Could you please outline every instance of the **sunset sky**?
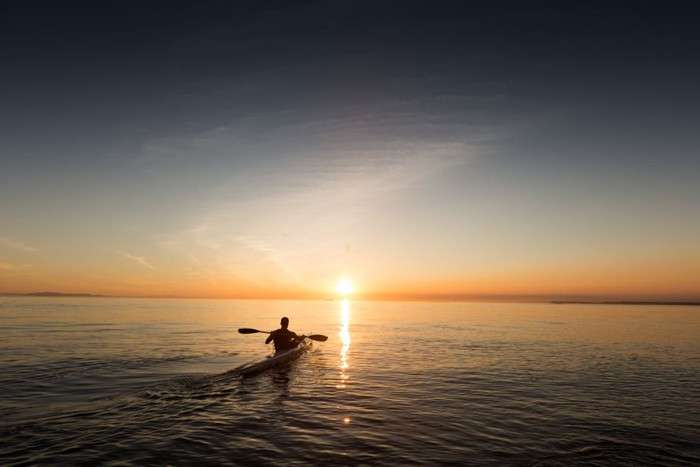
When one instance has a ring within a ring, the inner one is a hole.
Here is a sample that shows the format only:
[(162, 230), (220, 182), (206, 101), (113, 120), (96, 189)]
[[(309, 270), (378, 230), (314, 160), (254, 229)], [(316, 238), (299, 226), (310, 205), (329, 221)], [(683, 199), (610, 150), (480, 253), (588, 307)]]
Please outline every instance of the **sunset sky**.
[(196, 7), (143, 8), (133, 7), (1, 9), (0, 29), (0, 292), (58, 291), (124, 295), (220, 297), (315, 297), (332, 295), (339, 277), (352, 278), (358, 296), (384, 298), (545, 297), (563, 296), (650, 299), (700, 299), (700, 38), (697, 15), (673, 9), (586, 9), (468, 8), (455, 3), (370, 2), (366, 3), (196, 2)]

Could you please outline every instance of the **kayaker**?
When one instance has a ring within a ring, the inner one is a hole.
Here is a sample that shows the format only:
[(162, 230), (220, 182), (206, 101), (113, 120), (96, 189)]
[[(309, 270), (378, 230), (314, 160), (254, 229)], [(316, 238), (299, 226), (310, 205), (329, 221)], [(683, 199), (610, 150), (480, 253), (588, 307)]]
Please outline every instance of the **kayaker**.
[(299, 336), (295, 333), (289, 330), (288, 331), (289, 320), (287, 317), (283, 317), (280, 322), (281, 328), (273, 331), (270, 333), (265, 342), (267, 344), (274, 342), (275, 351), (280, 352), (295, 348), (304, 338), (304, 336)]

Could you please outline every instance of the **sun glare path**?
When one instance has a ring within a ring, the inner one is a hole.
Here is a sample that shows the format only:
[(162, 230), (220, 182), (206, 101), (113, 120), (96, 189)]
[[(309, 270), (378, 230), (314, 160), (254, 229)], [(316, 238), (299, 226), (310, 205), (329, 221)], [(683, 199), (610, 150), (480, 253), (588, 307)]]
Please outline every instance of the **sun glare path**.
[(350, 316), (350, 302), (346, 299), (341, 300), (341, 325), (339, 335), (341, 340), (340, 361), (339, 370), (340, 368), (340, 379), (339, 383), (336, 387), (339, 389), (344, 389), (349, 380), (349, 376), (347, 372), (349, 368), (348, 354), (350, 346), (351, 340), (349, 328)]

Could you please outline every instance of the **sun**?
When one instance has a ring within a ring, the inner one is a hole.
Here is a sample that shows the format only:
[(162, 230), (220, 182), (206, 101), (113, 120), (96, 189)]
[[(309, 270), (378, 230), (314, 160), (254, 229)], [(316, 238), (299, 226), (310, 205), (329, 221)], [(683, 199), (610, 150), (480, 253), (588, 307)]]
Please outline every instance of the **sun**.
[(336, 285), (336, 292), (342, 295), (347, 295), (352, 293), (354, 289), (352, 281), (348, 278), (341, 278)]

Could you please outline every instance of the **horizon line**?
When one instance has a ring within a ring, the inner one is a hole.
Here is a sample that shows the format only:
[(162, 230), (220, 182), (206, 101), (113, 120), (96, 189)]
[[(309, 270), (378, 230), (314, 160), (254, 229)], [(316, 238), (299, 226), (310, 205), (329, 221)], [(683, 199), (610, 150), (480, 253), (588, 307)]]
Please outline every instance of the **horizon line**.
[(431, 302), (499, 302), (527, 303), (576, 304), (607, 304), (688, 305), (693, 306), (700, 305), (700, 297), (695, 296), (666, 298), (654, 297), (609, 296), (570, 294), (535, 294), (531, 295), (515, 294), (359, 294), (343, 296), (335, 294), (258, 295), (224, 296), (168, 295), (106, 294), (41, 291), (39, 292), (0, 292), (0, 296), (16, 297), (59, 298), (123, 298), (146, 299), (181, 299), (204, 300), (296, 300), (329, 301), (343, 299), (360, 301)]

